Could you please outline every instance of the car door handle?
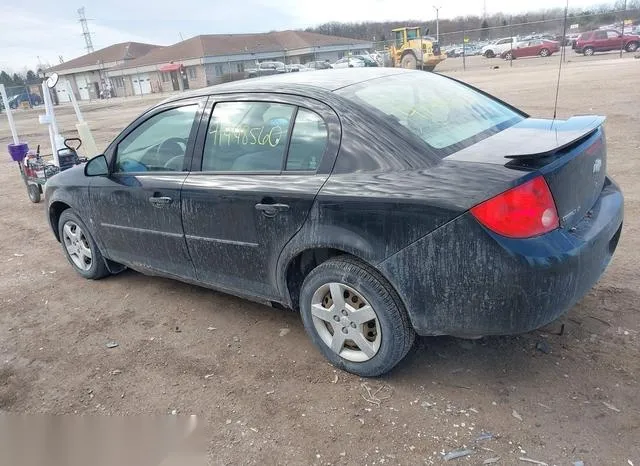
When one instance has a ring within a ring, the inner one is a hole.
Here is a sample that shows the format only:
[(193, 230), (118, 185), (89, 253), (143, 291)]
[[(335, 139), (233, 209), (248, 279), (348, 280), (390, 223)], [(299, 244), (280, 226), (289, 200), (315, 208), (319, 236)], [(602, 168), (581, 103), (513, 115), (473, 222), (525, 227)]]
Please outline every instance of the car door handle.
[(277, 204), (279, 203), (271, 204), (259, 203), (255, 205), (256, 210), (261, 211), (265, 216), (270, 217), (274, 217), (280, 212), (289, 211), (289, 205), (285, 204)]
[(151, 197), (149, 198), (149, 202), (155, 207), (162, 208), (160, 207), (166, 206), (171, 204), (173, 200), (171, 197), (163, 196), (159, 196), (161, 197)]

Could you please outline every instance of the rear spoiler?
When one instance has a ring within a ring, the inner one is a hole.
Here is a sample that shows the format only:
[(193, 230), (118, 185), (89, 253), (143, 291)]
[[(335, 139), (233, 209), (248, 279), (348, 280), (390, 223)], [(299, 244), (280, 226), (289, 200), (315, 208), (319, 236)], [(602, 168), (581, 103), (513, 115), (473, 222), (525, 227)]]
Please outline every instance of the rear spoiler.
[(504, 165), (505, 163), (516, 164), (521, 161), (541, 159), (558, 153), (580, 143), (597, 131), (605, 121), (605, 116), (575, 116), (566, 120), (551, 120), (526, 118), (516, 124), (448, 156), (444, 160), (499, 164)]
[(527, 135), (521, 133), (521, 142), (517, 148), (511, 147), (505, 151), (505, 158), (521, 160), (542, 158), (551, 156), (568, 148), (579, 144), (584, 140), (591, 136), (604, 122), (606, 118), (599, 116), (581, 116), (579, 117), (573, 117), (565, 121), (552, 121), (548, 131), (542, 132), (538, 130), (534, 131)]

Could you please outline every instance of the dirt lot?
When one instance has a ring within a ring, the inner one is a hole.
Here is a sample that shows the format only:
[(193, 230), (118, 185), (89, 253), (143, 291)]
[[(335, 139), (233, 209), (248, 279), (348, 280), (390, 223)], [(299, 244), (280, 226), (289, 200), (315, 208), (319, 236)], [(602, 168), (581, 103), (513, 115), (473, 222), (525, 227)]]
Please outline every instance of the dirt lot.
[[(130, 272), (97, 282), (87, 282), (73, 272), (45, 223), (44, 204), (30, 204), (16, 167), (5, 155), (0, 163), (0, 263), (0, 412), (106, 414), (196, 414), (206, 422), (211, 463), (370, 464), (441, 464), (445, 452), (467, 447), (475, 453), (450, 463), (481, 464), (486, 459), (500, 457), (499, 464), (523, 464), (522, 457), (559, 465), (581, 460), (590, 465), (640, 465), (640, 294), (638, 264), (640, 260), (640, 163), (640, 60), (630, 58), (571, 62), (565, 68), (559, 102), (559, 116), (593, 113), (608, 115), (609, 172), (623, 188), (626, 198), (626, 222), (617, 255), (598, 285), (559, 322), (526, 335), (469, 341), (443, 337), (418, 339), (414, 352), (387, 377), (367, 381), (332, 369), (306, 338), (299, 316), (189, 285)], [(511, 69), (502, 65), (497, 71), (478, 65), (474, 71), (452, 73), (538, 116), (551, 117), (557, 68), (541, 61), (521, 60)], [(87, 104), (84, 109), (100, 146), (107, 141), (154, 99), (129, 99)], [(16, 115), (24, 139), (32, 143), (49, 141), (33, 110)], [(67, 135), (74, 127), (70, 108), (59, 108), (60, 124)], [(5, 117), (0, 114), (0, 146), (10, 141)], [(366, 401), (365, 385), (376, 391), (379, 404)], [(109, 350), (105, 344), (114, 339), (120, 346)], [(485, 431), (494, 438), (475, 441)]]

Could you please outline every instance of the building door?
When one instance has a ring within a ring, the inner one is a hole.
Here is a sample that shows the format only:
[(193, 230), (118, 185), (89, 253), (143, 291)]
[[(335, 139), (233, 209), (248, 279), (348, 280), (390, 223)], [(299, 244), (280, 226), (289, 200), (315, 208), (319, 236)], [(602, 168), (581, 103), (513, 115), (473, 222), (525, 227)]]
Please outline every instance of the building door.
[(151, 82), (150, 78), (148, 74), (140, 74), (132, 76), (133, 89), (134, 95), (149, 94), (151, 93)]
[(174, 91), (178, 91), (180, 88), (178, 79), (179, 79), (177, 71), (171, 71), (170, 73), (172, 85)]
[(90, 100), (89, 86), (90, 84), (89, 80), (83, 75), (76, 75), (75, 77), (79, 95), (80, 100)]

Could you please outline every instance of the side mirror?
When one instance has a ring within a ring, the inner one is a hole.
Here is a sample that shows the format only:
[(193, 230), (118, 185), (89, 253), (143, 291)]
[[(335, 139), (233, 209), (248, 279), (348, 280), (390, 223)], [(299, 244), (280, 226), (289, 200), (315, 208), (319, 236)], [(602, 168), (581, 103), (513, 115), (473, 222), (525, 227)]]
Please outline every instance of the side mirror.
[(108, 176), (109, 172), (107, 160), (104, 155), (98, 155), (87, 162), (84, 168), (84, 172), (85, 176), (89, 177), (96, 176)]

